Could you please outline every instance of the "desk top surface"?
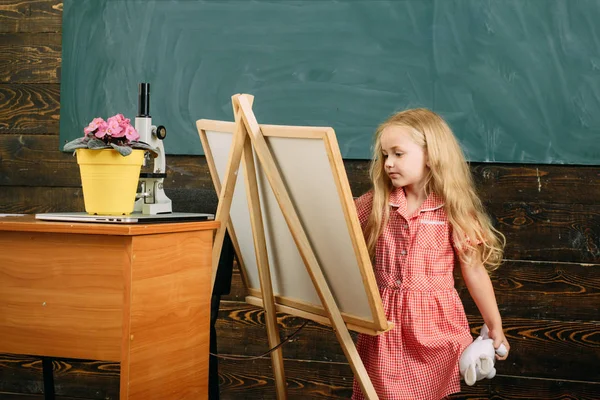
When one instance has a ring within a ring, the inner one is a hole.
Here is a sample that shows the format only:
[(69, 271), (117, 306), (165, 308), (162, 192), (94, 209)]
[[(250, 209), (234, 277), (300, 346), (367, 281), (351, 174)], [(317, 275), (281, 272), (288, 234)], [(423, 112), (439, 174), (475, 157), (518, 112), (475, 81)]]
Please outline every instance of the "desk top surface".
[(103, 235), (114, 235), (129, 236), (193, 231), (204, 230), (216, 230), (220, 226), (219, 222), (213, 221), (191, 222), (162, 223), (142, 224), (114, 224), (94, 223), (72, 222), (60, 222), (36, 220), (34, 215), (26, 215), (24, 216), (12, 216), (0, 217), (0, 231), (25, 232), (60, 233), (92, 234)]

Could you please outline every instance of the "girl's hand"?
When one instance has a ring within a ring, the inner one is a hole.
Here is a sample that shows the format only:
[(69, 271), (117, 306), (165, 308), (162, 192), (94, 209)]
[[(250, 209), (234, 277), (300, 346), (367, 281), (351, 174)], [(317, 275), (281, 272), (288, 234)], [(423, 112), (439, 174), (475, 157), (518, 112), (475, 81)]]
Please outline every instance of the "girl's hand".
[(493, 339), (493, 345), (496, 350), (502, 343), (506, 347), (507, 353), (503, 356), (496, 354), (496, 360), (504, 360), (507, 358), (510, 351), (510, 346), (505, 336), (501, 327), (500, 328), (490, 329), (488, 334), (491, 339)]

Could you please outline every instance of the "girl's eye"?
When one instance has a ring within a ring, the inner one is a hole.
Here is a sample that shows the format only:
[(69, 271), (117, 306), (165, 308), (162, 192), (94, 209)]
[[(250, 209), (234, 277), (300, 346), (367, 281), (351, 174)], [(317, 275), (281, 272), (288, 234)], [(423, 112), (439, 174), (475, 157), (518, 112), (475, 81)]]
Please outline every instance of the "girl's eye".
[(389, 156), (386, 154), (382, 154), (382, 158), (385, 159)]
[(398, 157), (400, 157), (404, 154), (402, 153), (396, 153), (397, 158)]

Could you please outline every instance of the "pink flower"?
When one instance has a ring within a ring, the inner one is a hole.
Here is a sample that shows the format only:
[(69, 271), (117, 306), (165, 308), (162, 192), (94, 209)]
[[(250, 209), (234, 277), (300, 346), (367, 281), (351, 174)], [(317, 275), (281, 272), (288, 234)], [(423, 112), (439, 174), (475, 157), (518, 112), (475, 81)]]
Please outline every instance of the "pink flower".
[(116, 114), (114, 117), (118, 122), (121, 127), (125, 128), (125, 126), (130, 124), (130, 119), (123, 116), (123, 114)]
[[(106, 132), (109, 136), (117, 138), (118, 137), (124, 137), (125, 133), (123, 127), (122, 127), (120, 122), (122, 121), (122, 114), (119, 114), (109, 118), (107, 121), (108, 126)], [(121, 118), (118, 117), (120, 116)]]
[(94, 134), (99, 139), (103, 140), (106, 144), (115, 143), (129, 145), (131, 141), (136, 141), (140, 138), (139, 134), (131, 124), (129, 118), (125, 118), (122, 114), (116, 114), (105, 121), (101, 118), (96, 118), (84, 129), (85, 135)]
[(102, 139), (106, 134), (108, 126), (106, 122), (104, 121), (98, 126), (98, 130), (95, 132), (95, 136), (98, 138)]
[(103, 138), (106, 134), (107, 132), (108, 126), (106, 122), (103, 122), (98, 128), (98, 129), (95, 134), (95, 136), (99, 138)]
[(131, 141), (137, 141), (140, 137), (138, 133), (134, 127), (130, 125), (128, 125), (126, 126), (124, 134), (127, 139)]
[[(96, 130), (106, 126), (106, 122), (101, 118), (94, 118), (84, 130), (84, 134), (89, 134), (95, 131)], [(102, 136), (98, 136), (100, 137), (104, 136), (104, 133)]]

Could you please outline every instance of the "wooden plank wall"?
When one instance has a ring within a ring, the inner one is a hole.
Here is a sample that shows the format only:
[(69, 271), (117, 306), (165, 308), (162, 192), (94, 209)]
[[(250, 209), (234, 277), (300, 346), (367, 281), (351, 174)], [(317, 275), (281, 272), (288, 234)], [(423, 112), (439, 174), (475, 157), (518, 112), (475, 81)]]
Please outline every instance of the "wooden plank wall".
[[(483, 381), (457, 395), (452, 399), (600, 399), (600, 203), (600, 168), (583, 166), (474, 164), (472, 170), (485, 203), (499, 228), (507, 237), (506, 263), (492, 276), (508, 337), (512, 346), (511, 359), (498, 365), (498, 376), (490, 381)], [(0, 0), (0, 213), (25, 213), (84, 210), (76, 159), (59, 151), (59, 131), (62, 3), (58, 0)], [(351, 371), (331, 329), (310, 322), (293, 341), (283, 348), (290, 398), (299, 399), (350, 398), (352, 383)], [(232, 294), (223, 300), (217, 327), (220, 354), (251, 357), (267, 350), (262, 311), (243, 302), (245, 291), (238, 273), (234, 277)], [(118, 364), (92, 360), (54, 360), (56, 394), (63, 399), (114, 399), (118, 397)], [(168, 160), (167, 192), (179, 212), (215, 211), (216, 199), (204, 157), (170, 156)], [(244, 361), (222, 360), (220, 370), (223, 399), (274, 399), (274, 387), (269, 358)], [(43, 389), (40, 358), (33, 355), (0, 355), (0, 399), (40, 399)], [(367, 161), (346, 161), (346, 167), (354, 195), (368, 190)], [(473, 331), (483, 322), (465, 288), (458, 285)], [(303, 323), (302, 319), (281, 314), (279, 320), (282, 335), (287, 336)]]

